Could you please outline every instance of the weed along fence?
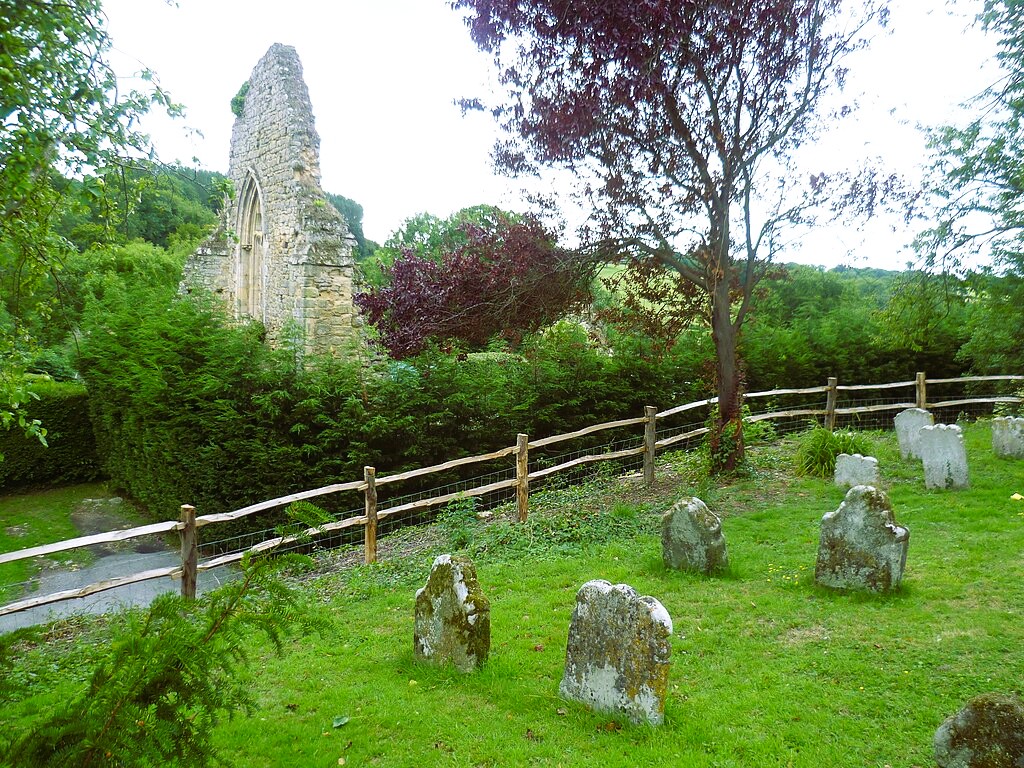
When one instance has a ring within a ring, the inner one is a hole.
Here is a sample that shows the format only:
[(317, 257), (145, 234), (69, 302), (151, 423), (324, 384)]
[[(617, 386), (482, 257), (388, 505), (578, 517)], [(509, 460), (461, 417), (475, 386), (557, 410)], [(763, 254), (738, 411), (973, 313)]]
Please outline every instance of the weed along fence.
[[(156, 579), (180, 579), (180, 592), (194, 598), (198, 574), (240, 561), (247, 552), (260, 553), (333, 532), (362, 528), (365, 563), (376, 561), (379, 525), (460, 499), (500, 494), (509, 501), (514, 493), (518, 521), (528, 520), (530, 488), (553, 477), (593, 463), (612, 461), (642, 470), (645, 483), (654, 483), (657, 451), (692, 448), (709, 430), (706, 424), (717, 397), (661, 410), (648, 406), (643, 415), (589, 426), (570, 433), (535, 439), (521, 433), (514, 444), (496, 451), (377, 478), (375, 468), (367, 466), (361, 479), (283, 496), (229, 512), (201, 515), (190, 505), (182, 505), (180, 519), (91, 535), (0, 554), (0, 565), (145, 536), (179, 533), (181, 548), (180, 564), (111, 578), (74, 589), (27, 597), (0, 607), (0, 617)], [(804, 429), (810, 420), (828, 427), (855, 425), (867, 428), (892, 425), (892, 412), (915, 406), (930, 409), (940, 421), (989, 413), (995, 404), (1016, 405), (1024, 402), (1015, 392), (1024, 382), (1024, 375), (928, 379), (920, 372), (914, 380), (872, 385), (842, 385), (832, 377), (825, 386), (745, 394), (745, 424), (770, 424), (773, 435)], [(333, 521), (296, 533), (266, 537), (251, 546), (201, 559), (200, 555), (201, 530), (302, 501), (338, 494), (362, 494), (362, 506)], [(505, 472), (473, 478), (457, 490), (435, 488), (407, 501), (402, 496), (381, 504), (380, 489), (409, 481), (478, 465), (504, 463)], [(552, 457), (554, 446), (580, 445), (603, 433), (627, 437)]]

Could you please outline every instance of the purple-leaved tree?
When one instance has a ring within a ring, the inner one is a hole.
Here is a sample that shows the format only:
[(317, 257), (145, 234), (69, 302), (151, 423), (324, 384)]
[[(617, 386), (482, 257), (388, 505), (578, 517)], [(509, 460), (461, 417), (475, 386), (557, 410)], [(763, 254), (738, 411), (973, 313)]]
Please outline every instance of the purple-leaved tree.
[[(743, 459), (739, 335), (759, 282), (781, 243), (783, 229), (806, 218), (810, 206), (833, 186), (830, 177), (795, 173), (793, 152), (842, 109), (825, 109), (822, 96), (844, 84), (844, 56), (865, 43), (869, 23), (886, 21), (885, 4), (836, 0), (451, 0), (453, 8), (464, 11), (474, 42), (493, 57), (506, 97), (500, 104), (488, 105), (509, 135), (495, 150), (499, 167), (514, 174), (549, 166), (568, 168), (584, 181), (595, 214), (582, 232), (584, 251), (610, 258), (658, 262), (707, 297), (705, 302), (686, 299), (709, 319), (717, 356), (718, 412), (712, 433), (713, 470), (731, 470)], [(465, 107), (484, 107), (474, 99)]]

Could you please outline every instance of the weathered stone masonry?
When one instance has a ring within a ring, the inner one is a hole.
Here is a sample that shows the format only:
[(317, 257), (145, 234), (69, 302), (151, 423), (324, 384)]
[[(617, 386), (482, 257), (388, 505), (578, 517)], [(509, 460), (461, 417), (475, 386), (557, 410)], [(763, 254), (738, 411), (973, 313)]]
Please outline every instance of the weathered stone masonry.
[(264, 322), (271, 344), (287, 336), (290, 325), (300, 332), (306, 352), (341, 352), (356, 344), (355, 314), (352, 302), (354, 241), (342, 217), (328, 201), (320, 185), (319, 140), (299, 58), (293, 47), (274, 44), (253, 70), (242, 110), (233, 127), (228, 173), (236, 194), (226, 207), (221, 225), (185, 263), (183, 285), (186, 291), (202, 285), (221, 297), (235, 318), (252, 318)]

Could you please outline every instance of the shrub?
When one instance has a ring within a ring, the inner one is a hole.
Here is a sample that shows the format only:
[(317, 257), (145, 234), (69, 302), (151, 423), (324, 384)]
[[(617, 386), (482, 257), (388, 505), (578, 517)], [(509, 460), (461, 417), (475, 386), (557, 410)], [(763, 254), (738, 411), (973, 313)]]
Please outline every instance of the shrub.
[(100, 476), (101, 470), (88, 409), (88, 393), (82, 384), (35, 379), (28, 389), (37, 396), (30, 404), (32, 418), (40, 420), (45, 427), (48, 446), (44, 446), (38, 439), (25, 436), (21, 430), (14, 428), (0, 431), (0, 489), (7, 490), (28, 486), (48, 484), (68, 484), (93, 480)]
[(800, 474), (828, 477), (834, 474), (837, 455), (843, 453), (852, 454), (856, 453), (865, 454), (870, 453), (870, 444), (864, 436), (847, 430), (830, 431), (824, 428), (816, 426), (801, 436), (796, 456), (797, 470)]

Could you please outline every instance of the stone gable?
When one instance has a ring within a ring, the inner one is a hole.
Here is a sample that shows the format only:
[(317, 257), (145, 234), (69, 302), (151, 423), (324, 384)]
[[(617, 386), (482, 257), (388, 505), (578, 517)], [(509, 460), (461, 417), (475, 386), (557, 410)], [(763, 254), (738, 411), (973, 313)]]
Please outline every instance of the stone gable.
[(328, 201), (320, 185), (319, 140), (299, 58), (293, 47), (274, 43), (250, 75), (242, 107), (233, 127), (228, 174), (236, 193), (225, 209), (220, 227), (187, 259), (182, 286), (187, 292), (201, 286), (219, 296), (235, 319), (257, 319), (266, 326), (268, 342), (279, 343), (297, 331), (305, 352), (343, 352), (356, 342), (355, 314), (352, 301), (354, 241), (342, 217)]

